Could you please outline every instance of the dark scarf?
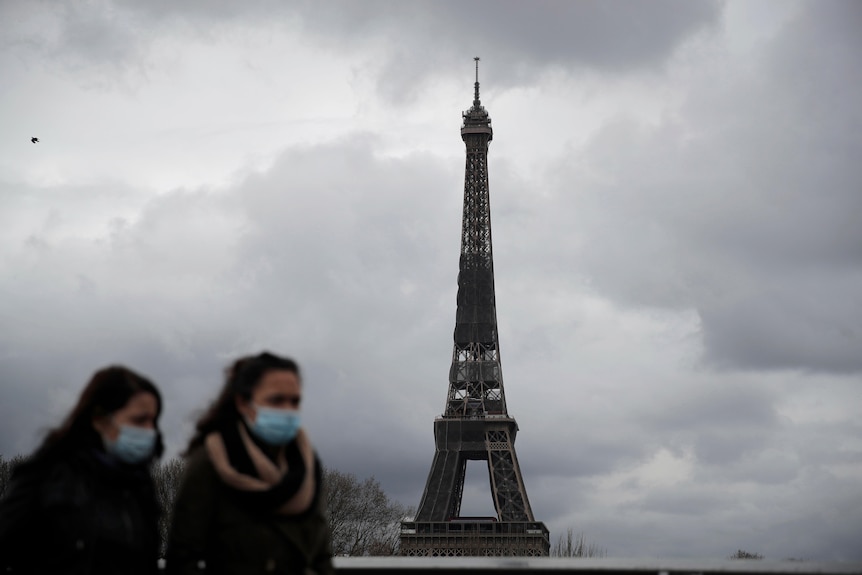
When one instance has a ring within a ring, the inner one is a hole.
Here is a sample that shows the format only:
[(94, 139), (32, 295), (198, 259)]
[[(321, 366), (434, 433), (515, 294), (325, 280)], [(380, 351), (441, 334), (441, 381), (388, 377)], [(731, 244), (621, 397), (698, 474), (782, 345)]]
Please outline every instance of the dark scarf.
[(274, 458), (269, 457), (261, 446), (257, 445), (243, 424), (237, 421), (237, 425), (229, 425), (221, 431), (209, 434), (204, 443), (209, 458), (221, 479), (235, 497), (245, 506), (258, 513), (292, 516), (302, 515), (315, 506), (318, 497), (321, 469), (307, 436), (302, 429), (295, 439), (276, 452)]

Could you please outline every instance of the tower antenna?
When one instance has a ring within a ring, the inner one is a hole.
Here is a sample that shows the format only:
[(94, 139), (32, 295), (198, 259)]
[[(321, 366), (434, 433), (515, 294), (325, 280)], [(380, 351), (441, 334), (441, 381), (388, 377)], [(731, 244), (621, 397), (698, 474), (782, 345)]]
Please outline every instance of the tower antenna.
[(474, 103), (473, 101), (474, 106), (480, 106), (479, 91), (479, 87), (478, 66), (480, 59), (479, 57), (474, 57), (475, 65), (475, 73), (474, 96)]

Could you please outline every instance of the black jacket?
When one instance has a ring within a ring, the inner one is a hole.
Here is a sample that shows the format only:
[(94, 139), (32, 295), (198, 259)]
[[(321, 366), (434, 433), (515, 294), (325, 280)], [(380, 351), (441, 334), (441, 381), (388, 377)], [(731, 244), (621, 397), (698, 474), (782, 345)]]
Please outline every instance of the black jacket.
[(222, 482), (202, 446), (189, 456), (184, 477), (174, 505), (173, 520), (167, 555), (167, 572), (171, 575), (190, 575), (202, 573), (221, 575), (316, 574), (333, 575), (330, 532), (321, 492), (322, 470), (319, 461), (315, 461), (317, 492), (310, 509), (298, 516), (282, 516), (254, 511)]
[(111, 460), (103, 453), (89, 447), (48, 457), (37, 456), (16, 468), (4, 498), (0, 502), (0, 572), (30, 574), (152, 575), (157, 572), (159, 512), (151, 477), (146, 467), (125, 465)]

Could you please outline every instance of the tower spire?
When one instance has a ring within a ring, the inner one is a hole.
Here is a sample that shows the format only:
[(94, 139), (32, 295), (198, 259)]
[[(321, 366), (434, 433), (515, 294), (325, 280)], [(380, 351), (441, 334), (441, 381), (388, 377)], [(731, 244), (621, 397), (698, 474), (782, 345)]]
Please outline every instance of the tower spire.
[(474, 57), (475, 65), (475, 77), (474, 92), (474, 96), (473, 107), (479, 107), (481, 104), (479, 96), (479, 85), (478, 70), (478, 66), (480, 59), (479, 57)]
[(464, 140), (468, 147), (473, 147), (477, 146), (484, 148), (484, 153), (487, 153), (487, 145), (493, 138), (493, 132), (491, 128), (491, 121), (487, 111), (481, 104), (479, 93), (479, 82), (478, 71), (479, 57), (474, 57), (475, 67), (474, 99), (471, 108), (461, 114), (464, 120), (461, 132), (462, 134), (462, 139), (469, 134), (487, 134), (487, 139), (481, 138), (477, 140), (470, 138), (470, 142), (466, 139)]

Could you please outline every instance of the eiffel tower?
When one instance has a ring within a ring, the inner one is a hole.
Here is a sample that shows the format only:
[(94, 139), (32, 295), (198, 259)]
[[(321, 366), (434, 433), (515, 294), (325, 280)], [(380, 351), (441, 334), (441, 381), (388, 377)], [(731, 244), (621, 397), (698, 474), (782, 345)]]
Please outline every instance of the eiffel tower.
[[(466, 147), (466, 160), (456, 319), (453, 351), (445, 411), (434, 422), (436, 451), (425, 489), (414, 521), (403, 522), (400, 539), (402, 556), (547, 556), (549, 552), (549, 532), (543, 523), (534, 520), (514, 447), (518, 424), (507, 412), (500, 359), (496, 314), (487, 159), (488, 146), (493, 136), (490, 117), (479, 100), (478, 57), (473, 104), (464, 114), (461, 135)], [(488, 466), (492, 496), (497, 516), (488, 518), (460, 517), (467, 460), (485, 460)]]

